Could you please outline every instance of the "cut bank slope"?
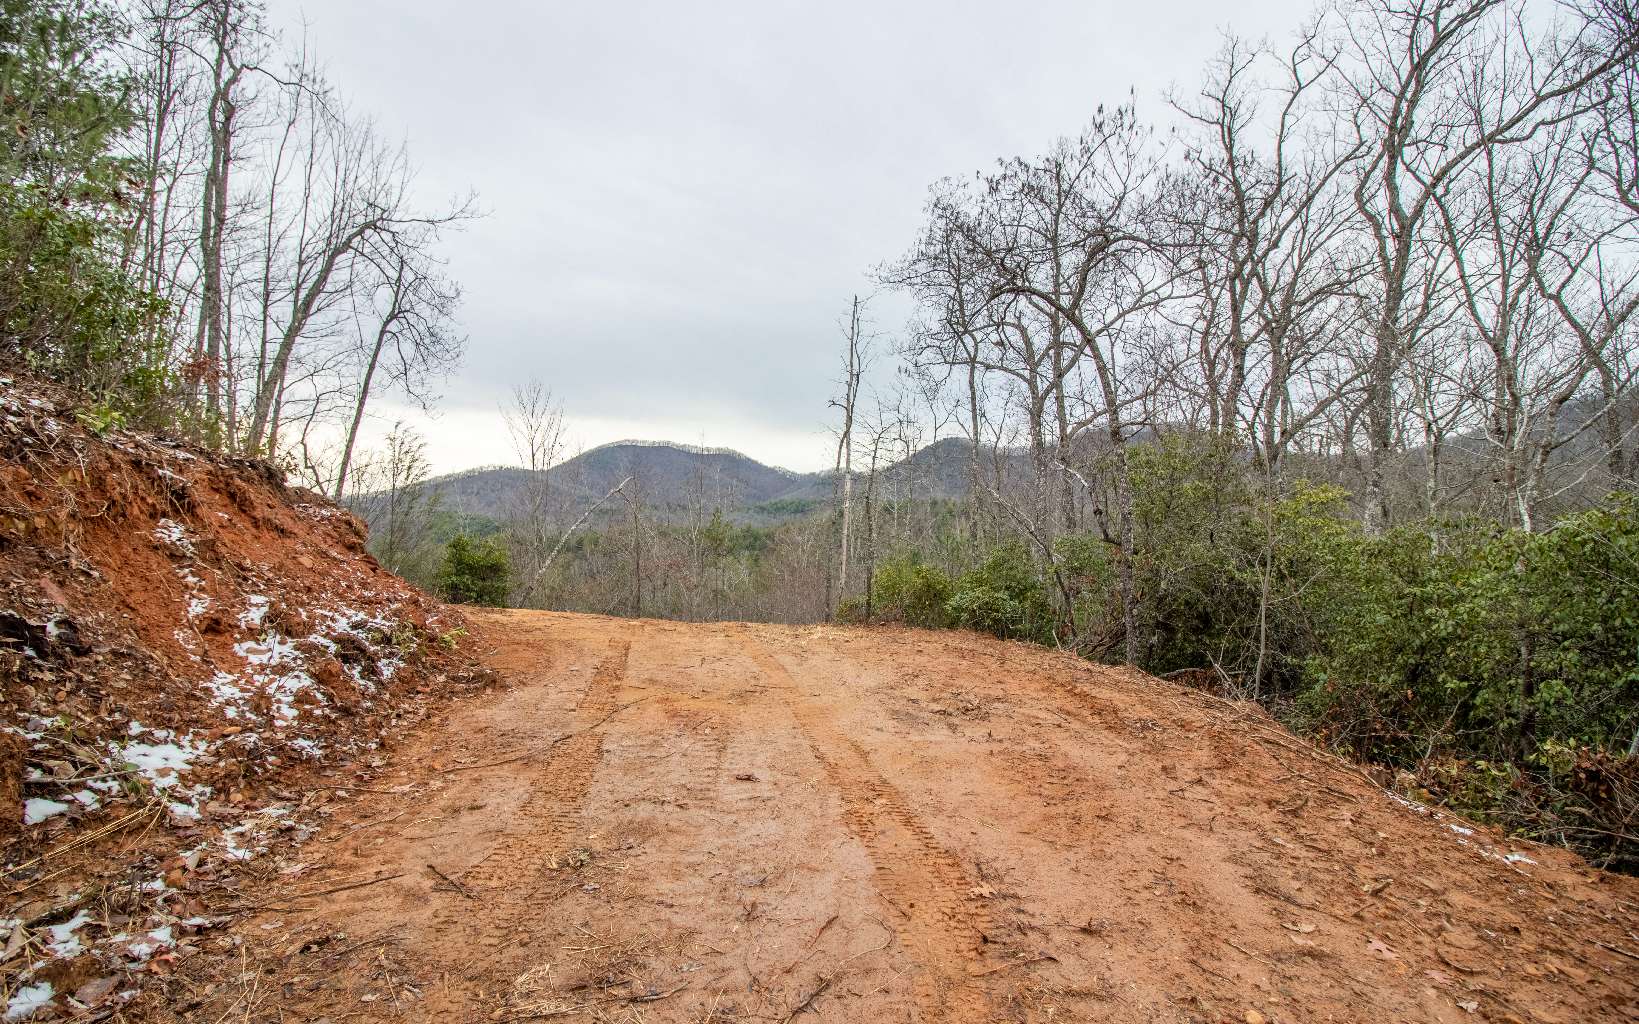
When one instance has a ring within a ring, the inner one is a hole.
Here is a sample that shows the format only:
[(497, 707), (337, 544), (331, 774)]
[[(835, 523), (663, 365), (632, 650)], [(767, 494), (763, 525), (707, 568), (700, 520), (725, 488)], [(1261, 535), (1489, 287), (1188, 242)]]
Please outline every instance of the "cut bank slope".
[(460, 648), (460, 618), (376, 565), (364, 551), (362, 525), (321, 496), (288, 486), (268, 463), (229, 459), (127, 430), (99, 429), (63, 392), (0, 380), (0, 799), (8, 805), (0, 819), (0, 1011), (11, 1019), (71, 1012), (109, 1013), (196, 950), (201, 937), (224, 920), (259, 853), (310, 829), (316, 774), (375, 756), (382, 738), (452, 693), (469, 691), (488, 677)]

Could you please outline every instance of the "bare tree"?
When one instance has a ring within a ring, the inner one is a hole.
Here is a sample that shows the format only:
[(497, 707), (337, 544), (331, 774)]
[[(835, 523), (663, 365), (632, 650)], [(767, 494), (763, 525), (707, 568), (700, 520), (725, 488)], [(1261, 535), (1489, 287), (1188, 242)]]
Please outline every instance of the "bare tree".
[(375, 286), (364, 299), (369, 305), (356, 313), (364, 365), (333, 488), (337, 499), (345, 492), (346, 477), (359, 430), (380, 371), (388, 385), (400, 389), (426, 409), (430, 396), (423, 390), (431, 377), (449, 370), (460, 358), (465, 340), (452, 329), (460, 298), (460, 288), (442, 274), (431, 258), (431, 233), (423, 227), (388, 235), (361, 250), (362, 271), (375, 275)]
[(1638, 42), (1631, 38), (1600, 54), (1598, 28), (1585, 20), (1568, 35), (1534, 36), (1527, 21), (1503, 0), (1352, 0), (1337, 11), (1336, 46), (1345, 70), (1339, 79), (1337, 104), (1346, 111), (1359, 156), (1351, 173), (1355, 205), (1373, 250), (1369, 356), (1366, 360), (1364, 416), (1368, 457), (1364, 516), (1369, 529), (1382, 527), (1390, 518), (1385, 476), (1394, 444), (1397, 380), (1410, 353), (1425, 339), (1434, 309), (1425, 299), (1440, 293), (1425, 282), (1443, 271), (1421, 251), (1435, 202), (1487, 149), (1528, 139), (1585, 108), (1588, 88), (1631, 61)]
[(562, 406), (538, 378), (513, 387), (510, 405), (501, 412), (515, 451), (526, 475), (507, 517), (508, 546), (518, 570), (514, 603), (524, 607), (540, 603), (543, 596), (537, 589), (544, 582), (543, 568), (554, 542), (559, 520), (553, 478), (549, 471), (560, 462), (565, 450), (565, 425)]
[(439, 504), (439, 495), (428, 483), (430, 471), (424, 438), (401, 422), (387, 436), (384, 449), (359, 475), (356, 505), (371, 526), (370, 550), (387, 570), (404, 575), (412, 575), (418, 558), (424, 556), (432, 518)]
[(834, 597), (829, 603), (833, 610), (846, 595), (849, 577), (853, 471), (854, 421), (862, 377), (868, 357), (867, 342), (863, 332), (860, 300), (857, 295), (853, 298), (845, 334), (846, 342), (841, 397), (832, 401), (832, 406), (842, 409), (843, 417), (837, 448), (836, 465), (840, 495), (840, 550)]

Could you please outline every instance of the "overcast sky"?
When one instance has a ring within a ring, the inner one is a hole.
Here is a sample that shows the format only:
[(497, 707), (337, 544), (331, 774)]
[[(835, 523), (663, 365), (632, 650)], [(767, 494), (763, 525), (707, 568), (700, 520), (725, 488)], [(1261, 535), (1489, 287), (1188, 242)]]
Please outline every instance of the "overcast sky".
[[(988, 167), (998, 158), (1035, 152), (1086, 123), (1097, 106), (1137, 94), (1141, 114), (1160, 118), (1167, 88), (1191, 86), (1226, 26), (1244, 35), (1282, 37), (1302, 20), (1310, 5), (1271, 0), (1119, 2), (785, 2), (781, 0), (535, 3), (497, 0), (272, 0), (275, 18), (292, 38), (305, 30), (343, 97), (409, 144), (428, 201), (474, 189), (487, 215), (447, 243), (451, 269), (465, 290), (461, 325), (471, 339), (465, 362), (446, 384), (434, 419), (417, 418), (438, 472), (514, 461), (498, 411), (515, 382), (540, 377), (561, 399), (579, 447), (630, 437), (733, 447), (766, 462), (811, 471), (831, 459), (827, 402), (839, 373), (840, 321), (854, 292), (869, 293), (871, 268), (902, 253), (915, 238), (930, 183)], [(901, 334), (908, 309), (901, 298), (878, 296), (873, 317), (884, 350)], [(404, 412), (383, 401), (377, 425)]]

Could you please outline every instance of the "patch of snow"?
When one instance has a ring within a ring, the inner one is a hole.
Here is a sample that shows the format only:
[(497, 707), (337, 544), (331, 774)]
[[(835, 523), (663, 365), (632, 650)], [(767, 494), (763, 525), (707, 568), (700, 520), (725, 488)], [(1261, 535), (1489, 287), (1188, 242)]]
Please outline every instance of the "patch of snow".
[(1394, 793), (1388, 793), (1389, 798), (1394, 802), (1421, 815), (1429, 815), (1431, 812), (1429, 808), (1422, 804), (1408, 799)]
[[(226, 704), (235, 704), (244, 700), (246, 694), (236, 683), (236, 677), (219, 670), (205, 685), (210, 689), (217, 703)], [(237, 717), (237, 708), (229, 707), (226, 712), (228, 718)]]
[(248, 861), (256, 856), (256, 850), (239, 846), (238, 841), (249, 827), (248, 823), (224, 831), (221, 837), (228, 859), (235, 861)]
[(22, 1020), (33, 1016), (36, 1012), (51, 1006), (55, 990), (49, 981), (21, 987), (13, 993), (7, 1005), (5, 1016), (5, 1020)]
[(250, 595), (247, 600), (247, 609), (238, 616), (239, 623), (244, 626), (261, 626), (270, 605), (270, 598), (260, 595)]
[(29, 798), (24, 805), (24, 825), (31, 825), (37, 824), (69, 810), (70, 804), (43, 798)]
[(156, 539), (185, 554), (191, 556), (195, 554), (194, 546), (187, 536), (184, 527), (169, 518), (163, 518), (157, 522), (153, 535)]
[(268, 693), (273, 703), (275, 718), (286, 724), (295, 720), (300, 715), (295, 703), (296, 695), (313, 687), (313, 679), (304, 672), (294, 671), (273, 679), (268, 687)]
[(136, 961), (145, 962), (161, 949), (174, 945), (171, 926), (167, 926), (149, 931), (143, 938), (131, 943), (126, 948), (127, 955)]
[(1522, 854), (1515, 852), (1511, 852), (1503, 855), (1503, 860), (1508, 863), (1514, 864), (1521, 863), (1534, 865), (1538, 862)]
[(1469, 828), (1446, 822), (1445, 827), (1455, 833), (1466, 837), (1474, 835), (1474, 830)]
[(179, 742), (145, 743), (126, 743), (122, 749), (117, 745), (111, 745), (117, 759), (131, 765), (157, 789), (167, 789), (175, 785), (180, 774), (188, 769), (194, 759), (205, 752), (203, 746), (184, 739)]
[(246, 641), (235, 645), (234, 651), (250, 665), (278, 665), (297, 658), (299, 654), (295, 643), (271, 632), (260, 641)]
[(82, 910), (68, 921), (58, 925), (50, 926), (45, 930), (51, 935), (46, 947), (57, 957), (70, 958), (79, 954), (85, 948), (76, 933), (80, 927), (92, 920), (89, 912)]

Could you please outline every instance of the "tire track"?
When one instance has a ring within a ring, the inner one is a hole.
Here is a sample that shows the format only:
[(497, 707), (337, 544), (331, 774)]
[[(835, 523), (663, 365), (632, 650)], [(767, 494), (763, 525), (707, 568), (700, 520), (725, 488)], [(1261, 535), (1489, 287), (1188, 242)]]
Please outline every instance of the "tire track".
[[(508, 832), (485, 857), (463, 875), (463, 881), (488, 889), (531, 890), (546, 861), (579, 824), (581, 805), (603, 756), (603, 732), (596, 729), (572, 735), (552, 748), (550, 755), (535, 769), (530, 794), (514, 819), (519, 828)], [(611, 650), (599, 662), (573, 716), (574, 728), (584, 728), (615, 710), (617, 696), (627, 670), (631, 641), (624, 640), (611, 644)]]
[(973, 882), (956, 857), (941, 845), (898, 790), (873, 767), (865, 750), (838, 727), (825, 705), (806, 699), (788, 670), (753, 638), (745, 646), (755, 664), (779, 687), (791, 693), (790, 708), (828, 780), (841, 796), (845, 824), (864, 846), (875, 869), (878, 893), (897, 913), (896, 930), (901, 942), (921, 966), (913, 984), (919, 1020), (944, 1022), (979, 1022), (991, 1020), (986, 993), (974, 982), (973, 971), (993, 930), (988, 911), (973, 895)]

